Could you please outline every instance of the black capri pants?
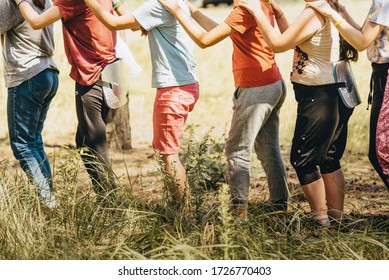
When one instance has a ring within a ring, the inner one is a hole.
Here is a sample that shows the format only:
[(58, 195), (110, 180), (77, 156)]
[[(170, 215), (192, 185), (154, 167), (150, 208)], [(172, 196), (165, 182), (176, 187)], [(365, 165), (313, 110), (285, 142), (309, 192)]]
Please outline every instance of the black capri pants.
[(338, 93), (337, 85), (333, 84), (314, 86), (310, 86), (294, 83), (295, 98), (298, 103), (296, 124), (292, 144), (290, 160), (296, 172), (301, 185), (305, 185), (313, 182), (321, 178), (321, 174), (326, 174), (331, 173), (341, 168), (340, 161), (343, 155), (346, 146), (347, 136), (347, 124), (353, 110), (346, 107), (343, 103)]
[(370, 87), (370, 91), (373, 92), (372, 99), (370, 101), (370, 93), (368, 103), (371, 103), (370, 125), (369, 144), (369, 159), (372, 165), (389, 191), (389, 183), (379, 163), (377, 158), (376, 145), (376, 133), (379, 115), (380, 113), (384, 96), (384, 93), (387, 80), (389, 67), (389, 63), (381, 64), (372, 63), (372, 74)]

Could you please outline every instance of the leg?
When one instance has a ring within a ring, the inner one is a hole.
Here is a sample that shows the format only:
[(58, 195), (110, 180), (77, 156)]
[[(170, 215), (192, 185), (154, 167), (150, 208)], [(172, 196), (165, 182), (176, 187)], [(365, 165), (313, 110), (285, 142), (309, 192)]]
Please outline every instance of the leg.
[(344, 200), (346, 189), (346, 184), (343, 172), (341, 168), (340, 162), (346, 147), (348, 131), (348, 121), (353, 112), (353, 109), (346, 108), (340, 100), (338, 104), (339, 112), (339, 120), (338, 125), (332, 140), (333, 141), (323, 161), (320, 165), (321, 173), (324, 181), (326, 193), (328, 212), (331, 217), (338, 219), (340, 219), (344, 209)]
[[(267, 120), (263, 125), (256, 137), (254, 147), (257, 157), (260, 161), (265, 171), (270, 193), (270, 199), (272, 206), (275, 211), (287, 211), (288, 190), (285, 169), (281, 154), (279, 142), (279, 113), (286, 96), (286, 89), (283, 81), (281, 81), (272, 85), (273, 88), (269, 88), (269, 91), (261, 93), (261, 98), (276, 98), (278, 102), (277, 104), (271, 112)], [(274, 104), (274, 101), (269, 103)]]
[(85, 87), (77, 84), (75, 89), (79, 92), (76, 96), (76, 107), (78, 122), (76, 141), (78, 148), (86, 148), (86, 150), (81, 150), (81, 156), (88, 173), (90, 175), (95, 192), (103, 195), (112, 190), (116, 189), (116, 185), (113, 172), (110, 166), (110, 164), (106, 139), (106, 120), (109, 109), (104, 102), (102, 88), (96, 85), (89, 87)]
[[(284, 94), (281, 89), (281, 81), (274, 84), (261, 87), (249, 88), (239, 88), (235, 91), (233, 101), (234, 103), (233, 108), (234, 112), (232, 118), (231, 127), (226, 144), (226, 151), (228, 170), (228, 182), (230, 186), (232, 201), (234, 208), (241, 208), (245, 209), (247, 207), (250, 181), (250, 168), (252, 149), (259, 132), (269, 118), (277, 104), (282, 103), (282, 99), (284, 98)], [(264, 163), (265, 171), (268, 171), (269, 162)], [(274, 91), (276, 86), (280, 87), (278, 91)]]
[(40, 166), (43, 174), (47, 179), (52, 188), (52, 174), (50, 164), (47, 156), (45, 151), (42, 136), (42, 132), (46, 118), (48, 110), (50, 106), (51, 102), (55, 96), (57, 92), (59, 82), (58, 79), (58, 73), (52, 70), (48, 72), (49, 78), (52, 82), (52, 87), (48, 94), (43, 101), (41, 114), (40, 114), (36, 133), (35, 134), (35, 145), (40, 156), (43, 161)]
[(383, 100), (376, 127), (376, 145), (377, 159), (385, 179), (384, 182), (389, 191), (389, 131), (389, 126), (387, 121), (389, 117), (389, 78), (387, 81), (385, 88)]
[(322, 178), (319, 179), (312, 182), (302, 186), (303, 191), (306, 197), (309, 204), (310, 208), (314, 215), (319, 217), (326, 216), (327, 214), (326, 197), (326, 193), (324, 183)]
[(344, 208), (344, 199), (346, 191), (344, 173), (343, 175), (342, 169), (338, 169), (338, 170), (331, 173), (326, 174), (322, 174), (323, 182), (324, 180), (325, 189), (326, 201), (327, 199), (328, 214), (332, 217), (339, 220), (341, 218)]
[(182, 201), (186, 192), (187, 186), (188, 188), (187, 182), (186, 171), (179, 158), (178, 154), (174, 154), (170, 155), (162, 155), (162, 159), (165, 165), (166, 171), (173, 179), (174, 183), (169, 185), (169, 190), (172, 195), (174, 200), (178, 202)]
[(41, 117), (43, 112), (47, 112), (49, 105), (44, 100), (49, 96), (55, 94), (57, 86), (56, 79), (51, 78), (52, 70), (45, 70), (34, 77), (18, 86), (8, 90), (8, 105), (7, 109), (8, 117), (8, 123), (11, 147), (17, 160), (19, 161), (22, 168), (28, 175), (31, 182), (37, 186), (41, 201), (49, 203), (52, 199), (51, 190), (51, 172), (49, 173), (43, 168), (45, 159), (41, 154), (44, 147), (40, 136), (37, 144), (37, 133), (39, 136), (46, 116)]
[(338, 104), (338, 94), (332, 90), (322, 87), (317, 88), (298, 85), (295, 85), (296, 99), (298, 103), (298, 110), (291, 152), (291, 160), (292, 164), (295, 169), (300, 182), (311, 209), (317, 220), (322, 220), (325, 225), (328, 221), (325, 191), (325, 185), (317, 166), (322, 163), (332, 142), (339, 121)]
[(379, 163), (377, 158), (376, 145), (377, 126), (379, 115), (383, 101), (385, 84), (387, 78), (386, 73), (373, 73), (374, 87), (374, 91), (371, 110), (370, 121), (369, 147), (369, 151), (368, 153), (370, 162), (388, 189), (389, 189), (389, 183), (386, 178)]
[(165, 170), (169, 176), (167, 187), (175, 202), (180, 204), (185, 197), (186, 189), (188, 188), (187, 183), (186, 172), (180, 160), (178, 155), (180, 144), (180, 138), (183, 132), (184, 126), (189, 112), (193, 110), (194, 106), (198, 99), (199, 95), (197, 83), (188, 85), (175, 87), (162, 88), (157, 90), (154, 104), (153, 119), (153, 128), (154, 136), (153, 143), (154, 149), (160, 152), (165, 166)]

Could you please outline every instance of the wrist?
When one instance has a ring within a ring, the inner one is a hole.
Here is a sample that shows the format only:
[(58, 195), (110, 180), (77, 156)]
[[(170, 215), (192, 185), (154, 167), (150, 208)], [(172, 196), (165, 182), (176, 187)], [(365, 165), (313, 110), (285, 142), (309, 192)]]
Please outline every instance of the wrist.
[(341, 16), (337, 13), (331, 13), (329, 17), (330, 21), (335, 24), (335, 23), (340, 21), (343, 20), (343, 17)]
[(274, 13), (274, 15), (275, 19), (279, 19), (284, 16), (284, 13), (282, 12), (280, 13)]
[(117, 11), (119, 8), (123, 3), (121, 0), (116, 0), (118, 1), (112, 1), (112, 7), (114, 11)]

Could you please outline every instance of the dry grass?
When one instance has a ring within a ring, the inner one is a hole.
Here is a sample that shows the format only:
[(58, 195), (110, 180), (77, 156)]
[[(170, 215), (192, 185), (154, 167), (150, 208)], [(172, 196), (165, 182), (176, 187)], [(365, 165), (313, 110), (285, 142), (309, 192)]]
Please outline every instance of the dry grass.
[[(201, 91), (201, 97), (189, 119), (195, 133), (187, 133), (183, 152), (188, 169), (192, 188), (191, 211), (187, 216), (178, 216), (174, 224), (163, 223), (163, 181), (153, 159), (150, 145), (152, 137), (151, 116), (155, 90), (150, 88), (150, 62), (147, 40), (137, 34), (127, 33), (126, 38), (137, 60), (144, 70), (136, 79), (132, 80), (130, 100), (134, 150), (126, 153), (112, 153), (113, 167), (123, 188), (123, 198), (130, 204), (125, 207), (103, 207), (96, 202), (87, 177), (76, 151), (58, 146), (72, 144), (77, 122), (74, 105), (74, 84), (68, 76), (69, 68), (64, 55), (60, 26), (56, 24), (56, 60), (61, 70), (60, 88), (49, 113), (44, 132), (46, 143), (56, 146), (48, 149), (54, 168), (54, 181), (58, 197), (61, 204), (57, 211), (47, 212), (38, 205), (34, 189), (25, 179), (12, 156), (7, 143), (6, 117), (0, 120), (0, 167), (0, 259), (281, 259), (388, 259), (389, 204), (387, 194), (381, 185), (376, 185), (377, 178), (366, 159), (369, 114), (365, 110), (371, 68), (363, 53), (360, 61), (354, 65), (355, 73), (364, 103), (355, 110), (350, 122), (350, 133), (348, 149), (343, 161), (350, 189), (346, 205), (351, 230), (317, 230), (310, 224), (305, 201), (298, 186), (294, 171), (288, 166), (291, 201), (290, 205), (292, 224), (287, 226), (270, 222), (266, 202), (268, 193), (262, 170), (257, 162), (252, 166), (253, 183), (251, 188), (249, 221), (236, 225), (228, 211), (228, 191), (224, 184), (217, 190), (204, 187), (204, 181), (211, 176), (222, 172), (224, 167), (223, 146), (224, 135), (228, 131), (231, 114), (233, 83), (231, 67), (232, 44), (228, 39), (211, 48), (204, 50), (196, 49)], [(281, 115), (281, 140), (284, 155), (287, 160), (295, 120), (296, 106), (288, 77), (292, 61), (292, 52), (277, 55), (278, 64), (288, 85), (288, 96)], [(346, 1), (349, 11), (361, 22), (365, 17), (370, 1), (351, 1)], [(303, 7), (303, 1), (289, 1), (283, 5), (287, 17), (293, 19)], [(225, 6), (204, 11), (220, 22), (225, 18), (231, 8)], [(0, 102), (0, 115), (6, 116), (6, 90), (1, 88)]]

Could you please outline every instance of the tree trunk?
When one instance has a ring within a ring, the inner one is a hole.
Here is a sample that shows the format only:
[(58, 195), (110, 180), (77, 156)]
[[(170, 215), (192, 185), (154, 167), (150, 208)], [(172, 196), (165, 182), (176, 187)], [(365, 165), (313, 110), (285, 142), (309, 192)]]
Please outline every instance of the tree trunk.
[(110, 149), (115, 149), (120, 151), (123, 150), (129, 150), (132, 148), (131, 141), (131, 133), (129, 105), (128, 92), (127, 95), (127, 103), (121, 107), (115, 110), (110, 110), (107, 120), (107, 139)]

